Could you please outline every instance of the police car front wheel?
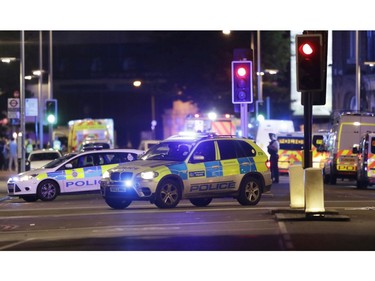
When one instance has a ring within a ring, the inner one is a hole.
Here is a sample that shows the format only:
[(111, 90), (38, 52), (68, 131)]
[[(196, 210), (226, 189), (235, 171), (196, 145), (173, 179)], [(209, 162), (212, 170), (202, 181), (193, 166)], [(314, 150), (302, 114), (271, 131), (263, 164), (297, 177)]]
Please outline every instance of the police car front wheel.
[(54, 200), (57, 196), (59, 192), (59, 186), (55, 181), (51, 180), (45, 180), (40, 183), (37, 190), (37, 197), (43, 201), (50, 201)]
[(181, 189), (177, 181), (172, 179), (165, 179), (160, 182), (160, 183), (157, 188), (155, 195), (155, 205), (160, 208), (173, 208), (177, 206), (177, 205), (180, 201), (182, 196)]
[(238, 202), (242, 205), (255, 205), (260, 201), (261, 197), (261, 183), (257, 178), (247, 177), (242, 181), (238, 198), (237, 197)]

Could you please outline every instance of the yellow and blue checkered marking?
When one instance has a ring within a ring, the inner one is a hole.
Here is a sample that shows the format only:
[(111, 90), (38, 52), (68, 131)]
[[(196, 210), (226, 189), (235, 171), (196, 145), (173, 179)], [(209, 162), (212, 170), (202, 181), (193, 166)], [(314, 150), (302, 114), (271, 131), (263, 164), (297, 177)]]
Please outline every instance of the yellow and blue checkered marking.
[[(217, 161), (213, 161), (195, 164), (187, 164), (183, 162), (170, 164), (162, 166), (168, 168), (171, 174), (178, 175), (181, 179), (186, 180), (190, 177), (191, 178), (196, 177), (200, 177), (211, 178), (223, 176), (225, 168), (220, 160), (215, 160)], [(249, 157), (250, 158), (240, 158), (235, 160), (238, 164), (240, 174), (245, 174), (251, 172), (257, 171), (257, 168), (254, 159)], [(189, 171), (190, 165), (194, 165), (194, 171)]]

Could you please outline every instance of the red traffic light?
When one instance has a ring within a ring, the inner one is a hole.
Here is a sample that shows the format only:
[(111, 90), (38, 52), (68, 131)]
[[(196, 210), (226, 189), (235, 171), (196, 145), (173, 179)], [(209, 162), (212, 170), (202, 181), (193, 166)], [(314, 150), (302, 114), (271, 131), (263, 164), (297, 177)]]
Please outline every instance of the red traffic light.
[(297, 87), (297, 91), (301, 92), (314, 91), (321, 91), (323, 86), (323, 74), (322, 53), (322, 36), (319, 34), (306, 34), (302, 35), (296, 35), (296, 67)]
[(313, 54), (314, 50), (312, 45), (309, 43), (305, 43), (301, 45), (300, 50), (301, 53), (308, 56), (312, 54)]
[(232, 104), (248, 103), (253, 103), (252, 80), (252, 61), (232, 61), (231, 67), (232, 71)]
[(241, 77), (245, 77), (247, 74), (247, 69), (243, 67), (240, 67), (236, 70), (237, 76)]

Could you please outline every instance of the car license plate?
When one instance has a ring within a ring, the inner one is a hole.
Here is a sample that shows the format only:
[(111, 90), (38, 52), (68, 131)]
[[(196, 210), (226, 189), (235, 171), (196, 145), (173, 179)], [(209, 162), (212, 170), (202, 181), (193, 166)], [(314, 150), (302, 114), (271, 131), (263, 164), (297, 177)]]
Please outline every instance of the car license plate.
[(110, 191), (113, 192), (126, 192), (126, 188), (124, 187), (110, 187)]

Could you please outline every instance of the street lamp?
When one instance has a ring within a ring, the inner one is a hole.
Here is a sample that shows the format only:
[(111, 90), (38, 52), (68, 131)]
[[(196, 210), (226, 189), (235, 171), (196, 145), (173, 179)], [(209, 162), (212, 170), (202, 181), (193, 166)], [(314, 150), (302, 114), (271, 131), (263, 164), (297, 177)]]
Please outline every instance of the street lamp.
[(1, 62), (9, 64), (10, 63), (17, 60), (17, 58), (13, 57), (1, 57), (0, 60)]
[(375, 65), (375, 61), (366, 61), (365, 60), (364, 65), (366, 65), (370, 67), (374, 67)]

